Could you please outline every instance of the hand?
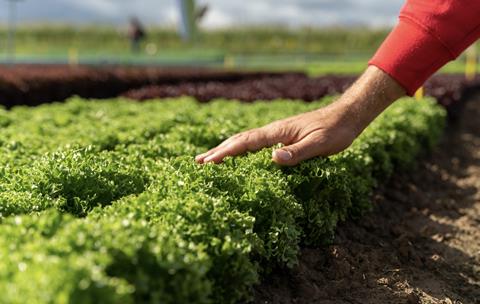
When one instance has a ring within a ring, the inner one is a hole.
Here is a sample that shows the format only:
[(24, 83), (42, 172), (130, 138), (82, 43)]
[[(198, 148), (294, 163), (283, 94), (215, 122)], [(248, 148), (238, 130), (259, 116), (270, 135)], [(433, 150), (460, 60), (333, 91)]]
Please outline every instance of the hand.
[(218, 146), (194, 158), (199, 163), (219, 163), (227, 156), (236, 156), (249, 151), (253, 152), (282, 142), (285, 146), (274, 151), (272, 157), (273, 161), (281, 165), (293, 166), (304, 160), (319, 156), (326, 156), (338, 153), (349, 147), (354, 140), (368, 125), (374, 119), (394, 101), (405, 94), (405, 90), (391, 77), (376, 67), (370, 66), (351, 88), (345, 92), (339, 100), (321, 109), (274, 122), (263, 127), (243, 132), (233, 136), (226, 140)]
[(326, 156), (340, 152), (350, 146), (359, 133), (359, 128), (355, 124), (355, 120), (345, 115), (348, 111), (344, 110), (337, 102), (324, 108), (271, 123), (263, 127), (240, 133), (231, 137), (215, 148), (196, 157), (196, 162), (205, 163), (209, 162), (220, 163), (224, 157), (240, 155), (248, 151), (253, 152), (282, 142), (285, 146), (274, 151), (272, 157), (277, 164), (290, 166), (295, 165), (302, 161), (318, 156)]

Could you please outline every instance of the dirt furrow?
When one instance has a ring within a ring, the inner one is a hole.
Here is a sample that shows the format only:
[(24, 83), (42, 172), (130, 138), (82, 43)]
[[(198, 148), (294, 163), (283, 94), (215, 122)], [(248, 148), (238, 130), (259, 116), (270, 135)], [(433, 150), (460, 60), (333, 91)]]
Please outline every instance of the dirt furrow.
[(324, 249), (303, 248), (299, 265), (291, 270), (276, 270), (256, 291), (256, 303), (395, 303), (475, 304), (480, 302), (480, 97), (467, 103), (462, 118), (456, 125), (449, 128), (441, 144), (433, 153), (418, 164), (414, 170), (395, 175), (384, 189), (380, 189), (374, 197), (375, 211), (357, 221), (343, 224), (338, 230), (334, 244)]

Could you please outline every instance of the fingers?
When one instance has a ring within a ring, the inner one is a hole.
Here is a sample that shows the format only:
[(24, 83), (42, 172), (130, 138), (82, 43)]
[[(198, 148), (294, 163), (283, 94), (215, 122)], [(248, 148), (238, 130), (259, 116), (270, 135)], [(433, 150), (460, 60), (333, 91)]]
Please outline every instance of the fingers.
[(227, 145), (231, 140), (231, 138), (228, 139), (220, 144), (220, 145), (204, 153), (200, 154), (195, 157), (195, 161), (199, 163), (203, 163), (205, 158), (206, 158), (213, 154), (223, 147)]
[(332, 154), (331, 152), (328, 152), (333, 149), (326, 143), (326, 140), (317, 134), (311, 134), (300, 141), (294, 144), (280, 148), (272, 152), (272, 160), (281, 165), (288, 166), (292, 166), (296, 165), (302, 161), (318, 156), (326, 156)]
[(195, 157), (195, 161), (198, 163), (204, 163), (205, 158), (206, 158), (215, 153), (219, 148), (219, 147), (212, 149), (204, 153), (200, 154)]
[(221, 149), (225, 147), (230, 143), (235, 140), (240, 136), (240, 133), (229, 138), (224, 141), (219, 145), (217, 147), (213, 148), (206, 152), (198, 155), (195, 157), (195, 161), (199, 163), (203, 163), (205, 162), (204, 160), (215, 153)]
[(206, 163), (210, 162), (219, 163), (227, 156), (236, 156), (250, 151), (251, 152), (259, 150), (263, 148), (268, 147), (282, 140), (283, 133), (268, 127), (260, 128), (238, 134), (228, 139), (218, 146), (202, 154), (198, 155), (195, 159), (198, 163)]
[[(288, 143), (283, 133), (274, 128), (262, 128), (240, 133), (228, 139), (218, 146), (198, 156), (194, 159), (200, 164), (211, 162), (218, 164), (227, 156), (236, 156), (249, 151), (253, 152), (280, 142)], [(272, 160), (280, 165), (289, 166), (293, 166), (305, 160), (318, 156), (327, 156), (339, 152), (348, 147), (349, 143), (342, 144), (342, 141), (332, 140), (328, 140), (328, 136), (321, 132), (316, 131), (307, 136), (298, 142), (275, 150), (272, 154)], [(339, 137), (345, 137), (341, 134), (338, 134)]]

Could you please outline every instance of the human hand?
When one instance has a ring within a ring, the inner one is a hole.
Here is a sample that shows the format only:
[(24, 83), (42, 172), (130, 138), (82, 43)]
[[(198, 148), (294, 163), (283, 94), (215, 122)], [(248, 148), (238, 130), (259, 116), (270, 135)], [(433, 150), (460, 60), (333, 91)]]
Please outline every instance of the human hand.
[(230, 137), (218, 146), (196, 157), (196, 161), (200, 163), (214, 162), (219, 163), (227, 156), (234, 156), (255, 151), (281, 143), (285, 145), (284, 147), (274, 150), (272, 157), (275, 162), (281, 165), (293, 166), (304, 160), (319, 156), (326, 156), (340, 152), (349, 147), (360, 131), (354, 117), (350, 117), (341, 103), (335, 103), (326, 107), (310, 112), (273, 122), (263, 127), (243, 132)]
[(273, 151), (272, 160), (281, 165), (292, 166), (302, 161), (318, 156), (326, 156), (338, 153), (349, 147), (357, 136), (367, 127), (369, 123), (394, 101), (405, 94), (405, 90), (394, 80), (384, 72), (374, 66), (370, 66), (354, 85), (337, 101), (321, 109), (273, 122), (263, 127), (243, 132), (229, 138), (218, 146), (196, 157), (196, 161), (201, 164), (212, 162), (218, 164), (227, 156), (234, 156), (255, 151), (281, 143), (286, 146)]

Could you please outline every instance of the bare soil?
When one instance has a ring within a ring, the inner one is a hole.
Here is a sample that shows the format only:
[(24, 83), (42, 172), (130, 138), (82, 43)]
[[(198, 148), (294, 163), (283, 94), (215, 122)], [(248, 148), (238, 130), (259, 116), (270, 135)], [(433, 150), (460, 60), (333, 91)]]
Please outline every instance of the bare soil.
[(466, 104), (461, 120), (449, 127), (443, 141), (431, 155), (420, 161), (413, 171), (396, 174), (383, 189), (379, 189), (374, 196), (374, 211), (361, 219), (342, 224), (339, 228), (334, 243), (326, 249), (304, 248), (301, 253), (299, 265), (292, 270), (277, 270), (256, 289), (255, 303), (340, 303), (403, 303), (480, 304), (480, 97)]
[(19, 105), (26, 105), (33, 106), (49, 102), (62, 101), (72, 96), (77, 95), (86, 98), (113, 98), (128, 90), (138, 89), (145, 86), (160, 85), (166, 85), (175, 87), (185, 82), (191, 83), (217, 81), (224, 83), (244, 81), (251, 79), (257, 79), (296, 76), (306, 78), (305, 74), (292, 72), (278, 72), (230, 71), (218, 69), (196, 68), (190, 67), (180, 68), (103, 66), (99, 67), (89, 66), (41, 65), (17, 65), (10, 67), (0, 65), (0, 104), (7, 107)]

